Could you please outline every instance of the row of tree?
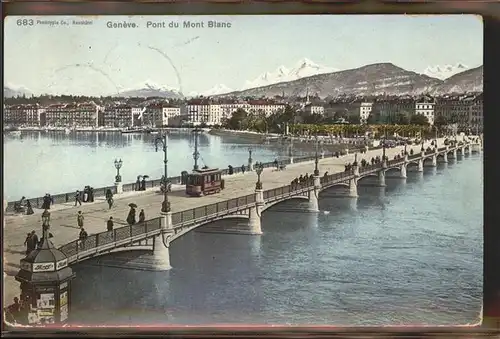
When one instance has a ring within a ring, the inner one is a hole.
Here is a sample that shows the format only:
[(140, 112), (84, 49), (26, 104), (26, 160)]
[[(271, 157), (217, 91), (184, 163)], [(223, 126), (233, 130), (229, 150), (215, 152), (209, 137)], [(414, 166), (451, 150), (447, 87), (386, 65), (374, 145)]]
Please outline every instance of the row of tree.
[[(411, 114), (401, 113), (397, 114), (390, 119), (384, 118), (379, 114), (371, 114), (368, 118), (365, 124), (361, 124), (359, 115), (348, 115), (342, 112), (336, 112), (332, 118), (321, 114), (309, 114), (295, 109), (288, 104), (284, 109), (268, 116), (263, 111), (257, 112), (248, 112), (242, 109), (239, 109), (233, 113), (231, 117), (223, 122), (223, 127), (235, 130), (251, 130), (264, 133), (284, 133), (286, 125), (293, 125), (302, 124), (305, 126), (318, 126), (316, 127), (330, 130), (334, 127), (339, 130), (345, 130), (350, 129), (358, 131), (366, 130), (378, 125), (383, 128), (389, 126), (412, 126), (411, 131), (422, 128), (427, 129), (430, 125), (426, 116), (418, 114)], [(437, 116), (433, 125), (441, 129), (455, 122), (451, 120), (449, 122), (444, 116)]]

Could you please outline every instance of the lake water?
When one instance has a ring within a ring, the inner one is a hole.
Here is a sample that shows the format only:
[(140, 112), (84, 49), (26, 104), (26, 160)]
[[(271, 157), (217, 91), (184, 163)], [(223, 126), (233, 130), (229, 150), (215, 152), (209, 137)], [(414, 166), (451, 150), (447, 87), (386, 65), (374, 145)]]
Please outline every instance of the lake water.
[[(67, 135), (63, 132), (31, 132), (23, 131), (21, 136), (4, 135), (4, 196), (9, 201), (19, 200), (24, 194), (27, 198), (43, 196), (46, 192), (53, 194), (71, 192), (89, 185), (96, 188), (113, 185), (116, 172), (113, 160), (122, 158), (123, 166), (120, 172), (124, 183), (135, 182), (137, 175), (149, 175), (151, 179), (159, 179), (163, 174), (163, 151), (155, 152), (154, 140), (157, 135), (141, 134), (95, 133), (75, 132)], [(288, 144), (255, 144), (249, 139), (242, 140), (237, 137), (223, 137), (201, 134), (199, 138), (200, 166), (207, 165), (211, 167), (227, 168), (228, 165), (239, 166), (248, 163), (248, 147), (253, 148), (253, 160), (265, 162), (287, 157)], [(184, 170), (190, 170), (193, 166), (194, 134), (174, 132), (168, 136), (168, 176), (178, 176)], [(295, 156), (305, 154), (296, 149)]]
[[(92, 259), (75, 266), (76, 278), (73, 282), (71, 321), (80, 324), (151, 324), (226, 324), (230, 323), (281, 324), (395, 325), (402, 324), (471, 324), (478, 320), (482, 301), (483, 156), (475, 154), (436, 168), (426, 168), (424, 173), (409, 172), (407, 181), (387, 178), (387, 188), (360, 187), (358, 199), (333, 197), (331, 190), (321, 193), (319, 214), (296, 212), (299, 202), (294, 200), (277, 205), (263, 213), (262, 236), (231, 235), (191, 232), (173, 242), (170, 249), (172, 269), (166, 272), (143, 271), (105, 266)], [(95, 135), (76, 137), (35, 134), (5, 140), (5, 190), (12, 196), (74, 190), (69, 179), (83, 183), (91, 180), (95, 187), (109, 184), (114, 177), (113, 159), (119, 156), (124, 160), (123, 174), (125, 181), (133, 181), (137, 172), (157, 177), (161, 175), (162, 153), (155, 153), (149, 136)], [(248, 145), (233, 139), (206, 136), (201, 138), (203, 159), (213, 165), (246, 163)], [(176, 173), (192, 166), (190, 136), (170, 136), (171, 172)], [(257, 160), (267, 161), (286, 154), (285, 146), (255, 145)], [(71, 169), (61, 173), (60, 168)]]

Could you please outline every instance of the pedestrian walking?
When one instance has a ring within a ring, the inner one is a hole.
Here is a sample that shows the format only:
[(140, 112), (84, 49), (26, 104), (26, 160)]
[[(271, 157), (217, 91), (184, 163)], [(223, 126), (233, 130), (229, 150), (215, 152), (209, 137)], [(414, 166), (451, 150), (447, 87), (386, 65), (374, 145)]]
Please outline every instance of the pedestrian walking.
[(109, 209), (111, 209), (113, 205), (114, 201), (113, 198), (113, 194), (110, 189), (107, 189), (106, 194), (106, 200), (108, 203)]
[(30, 255), (29, 254), (34, 248), (32, 247), (32, 243), (31, 236), (32, 236), (31, 232), (28, 232), (24, 243), (24, 246), (26, 246), (26, 255)]
[(77, 218), (77, 223), (79, 228), (83, 228), (84, 224), (84, 217), (81, 211), (78, 211)]
[(86, 239), (88, 238), (88, 234), (82, 226), (80, 233), (79, 232), (80, 247), (82, 250), (85, 249), (86, 244)]
[(242, 175), (243, 174), (245, 173), (245, 169), (246, 169), (245, 165), (242, 165), (241, 168)]
[(111, 216), (107, 222), (107, 231), (112, 231), (114, 226), (113, 216), (112, 218)]
[(27, 215), (31, 215), (35, 213), (34, 212), (32, 206), (30, 202), (30, 200), (26, 200), (26, 213)]
[(79, 190), (77, 190), (75, 194), (75, 205), (73, 206), (77, 206), (78, 203), (81, 207), (82, 203), (81, 198), (81, 194)]
[(139, 214), (139, 222), (144, 222), (145, 220), (145, 213), (143, 209), (142, 208)]
[(136, 214), (135, 208), (131, 207), (131, 208), (128, 215), (126, 220), (129, 225), (134, 225), (136, 222), (135, 216)]
[(33, 250), (36, 249), (37, 245), (39, 241), (39, 239), (37, 235), (35, 230), (32, 230), (31, 235), (32, 246)]

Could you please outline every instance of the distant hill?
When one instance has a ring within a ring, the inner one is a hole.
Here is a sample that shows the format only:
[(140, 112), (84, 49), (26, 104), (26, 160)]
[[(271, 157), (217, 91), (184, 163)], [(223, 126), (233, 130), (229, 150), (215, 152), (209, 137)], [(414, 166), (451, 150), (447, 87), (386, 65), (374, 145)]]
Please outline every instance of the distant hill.
[(6, 85), (8, 86), (4, 86), (4, 98), (10, 98), (24, 95), (28, 97), (30, 97), (32, 94), (29, 90), (23, 87), (17, 87)]
[(483, 66), (479, 66), (479, 67), (467, 70), (463, 72), (454, 75), (448, 78), (441, 84), (435, 87), (431, 93), (436, 95), (441, 94), (463, 93), (470, 92), (483, 92)]
[(183, 98), (183, 95), (178, 90), (174, 89), (161, 85), (156, 84), (149, 80), (146, 81), (132, 88), (120, 91), (119, 93), (113, 96), (128, 97), (143, 97), (145, 98), (150, 97), (154, 97), (169, 98), (176, 99)]
[(398, 67), (391, 63), (379, 63), (365, 66), (358, 68), (336, 72), (316, 75), (299, 79), (294, 81), (285, 82), (241, 91), (232, 92), (221, 96), (233, 96), (242, 97), (251, 96), (262, 97), (260, 96), (273, 97), (283, 93), (287, 96), (304, 96), (307, 91), (312, 95), (317, 95), (323, 98), (329, 96), (347, 95), (351, 94), (358, 95), (392, 95), (419, 94), (429, 92), (444, 82), (442, 80), (434, 78)]

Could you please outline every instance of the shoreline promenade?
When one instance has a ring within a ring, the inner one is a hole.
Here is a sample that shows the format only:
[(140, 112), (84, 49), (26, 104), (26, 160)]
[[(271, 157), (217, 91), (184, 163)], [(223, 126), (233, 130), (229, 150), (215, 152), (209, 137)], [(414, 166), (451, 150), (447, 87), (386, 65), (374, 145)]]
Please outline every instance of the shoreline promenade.
[[(146, 220), (159, 217), (163, 195), (157, 186), (144, 191), (133, 191), (115, 195), (113, 208), (109, 209), (104, 197), (99, 197), (92, 203), (84, 203), (80, 206), (74, 206), (74, 201), (51, 206), (51, 232), (54, 236), (51, 240), (56, 247), (63, 245), (77, 239), (80, 230), (77, 224), (77, 212), (81, 210), (85, 218), (84, 227), (89, 235), (106, 231), (106, 222), (112, 215), (116, 228), (127, 224), (125, 220), (129, 210), (128, 203), (134, 203), (138, 205), (137, 212), (144, 208)], [(15, 281), (14, 277), (19, 270), (19, 262), (25, 255), (24, 241), (28, 232), (35, 230), (39, 237), (41, 236), (41, 209), (35, 209), (35, 215), (22, 215), (4, 216), (4, 306), (10, 304), (13, 298), (19, 294), (19, 283)], [(255, 172), (245, 172), (245, 174), (236, 174), (225, 177), (225, 189), (218, 194), (201, 197), (190, 197), (185, 194), (184, 186), (174, 185), (168, 196), (173, 213), (254, 193), (257, 176)], [(271, 189), (287, 185), (295, 178), (306, 173), (312, 174), (314, 170), (314, 160), (288, 165), (285, 171), (277, 171), (271, 168), (265, 168), (261, 176), (261, 180), (265, 189)], [(345, 171), (344, 165), (354, 161), (354, 153), (336, 158), (320, 158), (318, 167), (322, 176), (327, 171), (331, 174)], [(382, 155), (382, 149), (368, 151), (364, 154), (358, 154), (357, 160), (365, 159), (368, 161), (373, 157)], [(390, 160), (404, 149), (403, 145), (395, 148), (386, 148), (386, 155)], [(421, 145), (406, 146), (409, 153), (411, 148), (415, 154), (419, 153)], [(438, 144), (443, 145), (444, 139), (438, 139)], [(430, 145), (430, 141), (424, 144), (425, 149)]]

